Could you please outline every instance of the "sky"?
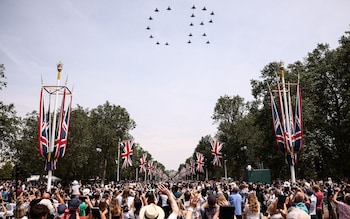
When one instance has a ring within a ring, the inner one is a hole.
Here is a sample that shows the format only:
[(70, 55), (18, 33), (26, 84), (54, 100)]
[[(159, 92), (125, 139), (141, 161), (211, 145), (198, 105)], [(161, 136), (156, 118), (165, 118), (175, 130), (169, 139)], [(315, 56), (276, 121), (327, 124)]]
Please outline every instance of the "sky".
[(201, 137), (208, 135), (214, 136), (217, 130), (217, 126), (212, 119), (215, 105), (220, 96), (242, 96), (246, 102), (252, 100), (250, 80), (259, 78), (262, 69), (271, 62), (283, 60), (286, 65), (302, 60), (320, 43), (328, 43), (331, 49), (337, 48), (339, 38), (349, 31), (350, 17), (350, 0), (336, 0), (332, 1), (318, 0), (247, 0), (243, 1), (231, 0), (118, 0), (89, 1), (79, 0), (41, 1), (37, 0), (0, 0), (0, 63), (5, 65), (5, 75), (8, 86), (0, 92), (0, 100), (7, 104), (13, 103), (18, 115), (24, 117), (28, 113), (39, 109), (39, 98), (42, 77), (44, 85), (57, 85), (57, 74), (56, 65), (60, 60), (64, 65), (61, 75), (61, 85), (68, 78), (67, 86), (73, 90), (73, 107), (79, 105), (90, 110), (108, 101), (125, 108), (137, 125), (131, 133), (135, 141), (168, 169), (177, 170), (178, 166), (192, 155)]

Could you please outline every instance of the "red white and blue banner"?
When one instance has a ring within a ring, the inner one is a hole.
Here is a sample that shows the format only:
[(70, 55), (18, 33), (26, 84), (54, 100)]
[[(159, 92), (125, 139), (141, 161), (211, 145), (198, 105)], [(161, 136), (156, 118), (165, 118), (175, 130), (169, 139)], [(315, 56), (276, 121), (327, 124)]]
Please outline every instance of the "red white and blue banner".
[(204, 167), (203, 169), (204, 163), (204, 155), (202, 153), (196, 152), (196, 157), (197, 159), (196, 164), (197, 162), (197, 166), (196, 168), (197, 172), (204, 172)]
[(123, 160), (122, 168), (128, 168), (126, 167), (132, 166), (132, 162), (133, 148), (133, 141), (129, 140), (122, 143), (123, 145), (123, 152), (121, 156), (124, 161)]
[(139, 168), (140, 166), (140, 172), (144, 172), (146, 171), (147, 163), (147, 159), (146, 161), (147, 157), (147, 154), (143, 154), (141, 158), (140, 159), (140, 163)]
[(223, 166), (221, 164), (220, 158), (222, 158), (222, 156), (223, 156), (221, 152), (223, 145), (223, 144), (218, 141), (214, 141), (214, 139), (210, 137), (209, 139), (211, 146), (211, 153), (213, 156), (213, 165), (219, 166), (219, 167)]
[(66, 100), (66, 89), (64, 89), (64, 92), (62, 102), (60, 115), (57, 132), (56, 131), (55, 146), (55, 154), (54, 159), (63, 158), (65, 154), (68, 141), (68, 132), (70, 119), (71, 109), (72, 97), (70, 94), (70, 98), (68, 102), (68, 106), (66, 110), (65, 108)]
[(72, 96), (73, 95), (69, 94), (68, 105), (67, 110), (65, 107), (67, 99), (66, 100), (67, 92), (67, 88), (63, 86), (63, 96), (62, 100), (61, 111), (57, 125), (54, 144), (50, 153), (50, 148), (51, 130), (55, 124), (51, 124), (50, 101), (49, 101), (47, 110), (44, 103), (45, 101), (44, 93), (46, 89), (42, 86), (40, 96), (40, 103), (38, 125), (38, 147), (40, 155), (45, 159), (45, 170), (55, 170), (58, 159), (63, 157), (65, 153), (68, 141), (68, 130), (69, 126), (71, 109), (72, 100)]
[(285, 94), (287, 93), (284, 83), (281, 91), (279, 81), (277, 85), (278, 91), (278, 96), (280, 108), (281, 117), (283, 118), (281, 123), (279, 115), (276, 105), (274, 101), (274, 97), (271, 91), (270, 92), (271, 108), (273, 124), (277, 146), (279, 151), (286, 155), (286, 162), (290, 165), (295, 165), (297, 161), (297, 153), (302, 151), (303, 143), (303, 136), (302, 113), (302, 104), (301, 89), (299, 83), (296, 86), (296, 96), (295, 113), (292, 109), (291, 92), (291, 86), (292, 85), (288, 84), (288, 96)]

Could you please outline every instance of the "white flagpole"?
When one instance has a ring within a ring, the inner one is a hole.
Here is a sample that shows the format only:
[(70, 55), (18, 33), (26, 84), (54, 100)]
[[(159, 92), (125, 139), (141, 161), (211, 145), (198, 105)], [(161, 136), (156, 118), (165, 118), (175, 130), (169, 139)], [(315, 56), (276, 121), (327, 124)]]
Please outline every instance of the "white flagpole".
[(117, 162), (117, 182), (121, 181), (120, 180), (119, 176), (120, 172), (119, 173), (120, 169), (119, 171), (120, 167), (119, 169), (120, 161), (120, 142), (121, 144), (120, 139), (118, 143), (118, 147)]
[[(280, 67), (282, 79), (283, 99), (284, 105), (285, 118), (287, 125), (288, 136), (287, 140), (290, 147), (294, 147), (292, 146), (291, 137), (291, 129), (288, 108), (286, 92), (284, 74), (284, 64), (281, 60), (280, 65)], [(294, 164), (290, 164), (291, 177), (292, 183), (296, 183), (295, 174)], [(293, 148), (290, 148), (290, 149), (291, 156), (295, 156), (291, 153), (293, 153)]]
[[(56, 128), (56, 123), (58, 99), (59, 88), (60, 80), (60, 74), (62, 70), (63, 64), (64, 63), (59, 62), (57, 65), (57, 71), (58, 69), (57, 78), (57, 86), (55, 94), (55, 101), (53, 118), (53, 122), (51, 126), (52, 128), (50, 142), (49, 148), (49, 152), (48, 157), (49, 155), (49, 161), (54, 158), (54, 155), (52, 153), (54, 149), (55, 136)], [(52, 171), (50, 168), (48, 171), (48, 175), (47, 192), (49, 192), (51, 188), (52, 175)]]

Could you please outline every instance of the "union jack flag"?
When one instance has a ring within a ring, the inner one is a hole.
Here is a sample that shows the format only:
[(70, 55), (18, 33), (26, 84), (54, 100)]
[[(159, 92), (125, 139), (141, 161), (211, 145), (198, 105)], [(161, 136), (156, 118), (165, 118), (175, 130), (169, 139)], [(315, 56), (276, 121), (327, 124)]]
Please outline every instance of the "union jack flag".
[[(289, 131), (290, 127), (287, 124), (287, 120), (291, 119), (290, 118), (286, 118), (285, 110), (283, 106), (283, 103), (281, 93), (280, 86), (278, 83), (278, 93), (280, 105), (281, 114), (282, 118), (283, 126), (283, 131), (284, 139), (285, 151), (289, 153), (291, 151), (292, 145), (292, 136), (289, 136)], [(288, 110), (287, 108), (286, 110)]]
[(133, 148), (133, 141), (129, 140), (130, 141), (126, 141), (122, 144), (124, 144), (123, 151), (122, 155), (121, 155), (124, 160), (122, 167), (123, 168), (127, 168), (128, 166), (132, 166), (132, 162)]
[(303, 143), (303, 137), (302, 112), (302, 104), (301, 89), (299, 84), (298, 82), (297, 89), (296, 100), (295, 119), (295, 125), (294, 144), (294, 152), (300, 152), (302, 151)]
[(197, 162), (197, 166), (196, 170), (199, 172), (204, 172), (203, 165), (204, 167), (204, 157), (202, 153), (196, 152)]
[(190, 174), (195, 174), (195, 162), (192, 158), (190, 161)]
[(63, 158), (65, 154), (68, 141), (68, 132), (70, 120), (71, 106), (72, 100), (72, 96), (70, 96), (70, 101), (68, 107), (66, 111), (64, 110), (65, 104), (66, 93), (66, 89), (64, 89), (64, 91), (61, 109), (60, 121), (58, 129), (58, 132), (56, 133), (55, 150), (55, 154), (54, 159)]
[(278, 147), (278, 150), (283, 153), (286, 153), (285, 143), (284, 136), (282, 132), (282, 128), (278, 113), (274, 100), (274, 99), (272, 94), (270, 90), (271, 111), (272, 111), (273, 126), (274, 128), (276, 142)]
[(154, 169), (153, 160), (149, 160), (151, 161), (148, 161), (148, 175), (150, 175), (150, 177), (153, 173)]
[(147, 156), (147, 154), (143, 154), (141, 158), (140, 159), (140, 166), (139, 164), (140, 168), (140, 172), (145, 172), (146, 170), (147, 160), (146, 162)]
[(217, 165), (217, 166), (221, 167), (221, 163), (220, 158), (222, 158), (222, 155), (221, 150), (223, 146), (222, 143), (218, 142), (219, 141), (214, 141), (214, 139), (210, 137), (209, 142), (210, 140), (211, 146), (211, 153), (214, 157), (213, 158), (213, 165)]
[(38, 129), (38, 140), (39, 138), (38, 144), (38, 148), (41, 156), (45, 158), (47, 158), (49, 149), (49, 123), (50, 113), (48, 109), (48, 115), (45, 115), (45, 109), (44, 104), (43, 93), (44, 89), (42, 87), (40, 97), (40, 103)]

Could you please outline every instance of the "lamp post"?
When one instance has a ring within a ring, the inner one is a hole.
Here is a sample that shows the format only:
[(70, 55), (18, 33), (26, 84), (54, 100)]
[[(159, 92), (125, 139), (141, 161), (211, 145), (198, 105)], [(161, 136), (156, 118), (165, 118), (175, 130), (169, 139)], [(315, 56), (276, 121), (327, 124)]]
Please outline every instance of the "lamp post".
[(100, 158), (100, 154), (102, 151), (102, 149), (98, 146), (100, 145), (97, 145), (96, 150), (96, 151), (98, 155), (98, 170), (97, 177), (100, 177), (100, 163), (101, 159)]
[(246, 157), (247, 145), (246, 144), (242, 144), (240, 150), (241, 148), (241, 150), (243, 154), (242, 164), (244, 168), (243, 169), (244, 171), (246, 162)]
[(227, 160), (224, 160), (224, 165), (225, 177), (226, 182), (227, 180)]
[[(60, 61), (57, 65), (57, 85), (55, 93), (55, 101), (53, 118), (51, 135), (48, 154), (48, 161), (52, 163), (51, 159), (54, 159), (53, 150), (54, 152), (54, 145), (56, 130), (57, 111), (58, 103), (59, 88), (60, 80), (60, 74), (62, 70), (63, 66), (63, 63), (61, 62)], [(49, 169), (48, 172), (48, 176), (47, 191), (49, 192), (51, 188), (52, 174), (52, 169)]]

